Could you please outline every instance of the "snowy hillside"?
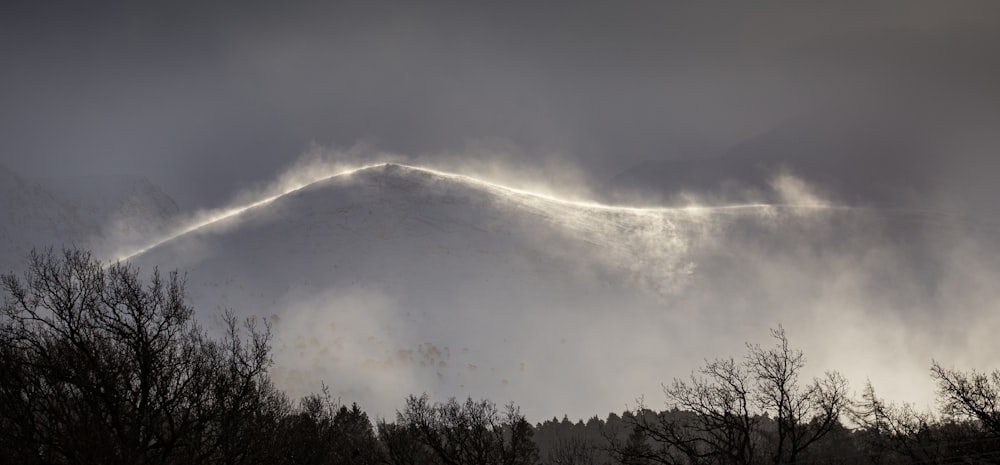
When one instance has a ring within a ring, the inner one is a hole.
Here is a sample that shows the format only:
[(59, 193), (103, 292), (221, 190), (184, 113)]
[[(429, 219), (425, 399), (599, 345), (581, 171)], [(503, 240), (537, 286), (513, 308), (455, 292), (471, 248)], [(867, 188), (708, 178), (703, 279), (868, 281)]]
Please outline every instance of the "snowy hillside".
[[(204, 312), (227, 306), (245, 314), (276, 315), (277, 380), (296, 395), (315, 390), (323, 379), (341, 396), (361, 400), (384, 413), (407, 393), (433, 389), (456, 395), (466, 391), (510, 397), (548, 376), (611, 362), (592, 359), (575, 363), (556, 362), (561, 354), (539, 352), (540, 347), (563, 341), (561, 357), (568, 357), (587, 336), (579, 333), (596, 321), (616, 339), (623, 337), (616, 312), (623, 298), (652, 310), (657, 302), (655, 295), (636, 294), (621, 282), (645, 277), (626, 272), (640, 260), (625, 237), (613, 239), (586, 217), (596, 213), (564, 206), (575, 217), (542, 209), (537, 199), (514, 196), (418, 170), (390, 165), (318, 183), (263, 206), (171, 241), (134, 259), (138, 263), (187, 270), (193, 302)], [(660, 252), (667, 268), (664, 284), (669, 285), (685, 272), (683, 244), (665, 241)], [(581, 250), (606, 250), (602, 260), (580, 259)], [(628, 224), (600, 224), (637, 237), (651, 231), (626, 231)], [(575, 313), (575, 320), (561, 320), (559, 332), (549, 332), (556, 320)]]
[[(132, 258), (141, 268), (179, 269), (187, 273), (190, 298), (204, 320), (228, 307), (239, 314), (271, 317), (275, 333), (275, 380), (293, 396), (315, 391), (322, 380), (347, 401), (358, 401), (378, 414), (390, 415), (406, 394), (427, 391), (439, 396), (470, 394), (511, 400), (542, 416), (617, 410), (640, 394), (657, 395), (660, 383), (684, 374), (703, 358), (740, 352), (743, 340), (759, 339), (768, 326), (783, 323), (820, 369), (837, 368), (860, 381), (868, 376), (903, 399), (923, 380), (927, 357), (955, 349), (955, 340), (943, 335), (931, 342), (919, 338), (955, 327), (974, 314), (961, 308), (944, 317), (940, 309), (954, 307), (953, 295), (989, 300), (993, 298), (956, 274), (960, 266), (982, 263), (982, 249), (931, 217), (917, 212), (884, 212), (810, 204), (777, 206), (751, 205), (718, 208), (634, 209), (563, 201), (447, 173), (387, 164), (324, 180), (174, 238)], [(880, 343), (879, 356), (895, 358), (890, 371), (881, 360), (859, 358), (857, 353)], [(896, 230), (906, 231), (907, 242), (900, 243)]]

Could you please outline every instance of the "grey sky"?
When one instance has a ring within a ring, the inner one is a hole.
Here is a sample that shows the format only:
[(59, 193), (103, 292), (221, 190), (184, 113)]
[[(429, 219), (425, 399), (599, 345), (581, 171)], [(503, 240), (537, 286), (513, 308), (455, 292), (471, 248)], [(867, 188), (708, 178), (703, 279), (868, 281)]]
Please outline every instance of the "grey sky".
[(995, 116), (1000, 78), (1000, 9), (995, 2), (505, 2), (482, 6), (481, 2), (271, 2), (224, 1), (124, 2), (5, 2), (0, 9), (0, 162), (24, 175), (137, 172), (148, 176), (187, 206), (217, 205), (242, 186), (268, 181), (313, 143), (343, 147), (365, 141), (378, 148), (410, 155), (457, 149), (483, 139), (519, 147), (526, 165), (532, 156), (560, 153), (599, 177), (609, 176), (642, 159), (716, 156), (750, 137), (808, 113), (839, 105), (861, 113), (905, 99), (947, 102), (949, 125)]
[[(683, 363), (722, 354), (710, 352), (764, 333), (767, 324), (786, 323), (814, 359), (851, 370), (857, 387), (867, 372), (888, 376), (891, 367), (926, 380), (924, 363), (932, 356), (980, 366), (990, 361), (989, 331), (996, 327), (997, 233), (1000, 156), (1000, 3), (993, 1), (664, 2), (411, 2), (122, 1), (111, 2), (5, 1), (0, 8), (0, 164), (23, 176), (128, 173), (146, 175), (188, 209), (223, 206), (241, 191), (278, 193), (309, 172), (309, 166), (289, 170), (310, 147), (350, 148), (361, 142), (374, 149), (346, 151), (353, 158), (396, 152), (403, 163), (442, 162), (496, 172), (505, 184), (562, 195), (599, 191), (597, 182), (630, 168), (660, 183), (671, 178), (691, 182), (706, 204), (768, 200), (750, 186), (725, 184), (732, 179), (774, 176), (771, 169), (793, 156), (802, 162), (804, 182), (789, 177), (774, 196), (845, 203), (887, 187), (904, 200), (877, 215), (866, 210), (791, 217), (704, 216), (709, 228), (664, 235), (664, 225), (640, 216), (622, 223), (541, 203), (510, 211), (509, 218), (528, 223), (508, 248), (501, 239), (506, 222), (490, 220), (492, 200), (453, 211), (450, 193), (419, 207), (400, 190), (396, 205), (368, 218), (393, 190), (361, 185), (370, 197), (346, 217), (326, 208), (347, 198), (316, 187), (282, 199), (280, 206), (307, 205), (317, 217), (274, 208), (273, 234), (221, 225), (171, 241), (143, 258), (166, 268), (189, 270), (209, 298), (233, 296), (285, 309), (285, 332), (305, 332), (322, 301), (375, 328), (422, 303), (456, 326), (452, 313), (485, 301), (506, 332), (486, 324), (495, 336), (537, 331), (534, 361), (570, 356), (554, 329), (596, 341), (613, 320), (623, 336), (647, 307), (675, 337), (640, 319), (650, 340), (689, 348)], [(670, 246), (706, 243), (690, 260), (702, 268), (687, 294), (666, 304), (614, 284), (619, 273), (660, 284), (659, 269), (674, 271)], [(425, 208), (439, 208), (456, 235), (439, 234), (431, 224), (413, 220), (422, 233), (384, 241), (384, 234)], [(396, 346), (408, 350), (428, 337), (477, 339), (481, 325), (470, 316), (467, 331), (403, 333)], [(570, 266), (532, 267), (508, 260), (512, 250), (534, 260), (536, 250), (581, 260)], [(601, 249), (589, 235), (571, 244), (548, 229), (558, 222), (568, 231), (607, 231)], [(660, 361), (646, 359), (628, 366), (658, 385)], [(530, 310), (533, 302), (548, 321), (506, 320), (507, 309)], [(585, 349), (610, 365), (629, 359), (590, 343)], [(720, 158), (683, 171), (674, 163), (640, 161)], [(500, 361), (506, 341), (484, 340), (481, 350)], [(318, 286), (343, 281), (374, 285), (356, 289)], [(13, 198), (17, 213), (44, 209)], [(591, 276), (592, 259), (610, 269)], [(467, 186), (458, 191), (480, 199), (484, 193)], [(570, 320), (582, 307), (596, 317)], [(586, 279), (559, 284), (576, 270)], [(29, 220), (48, 226), (44, 210)], [(640, 313), (609, 313), (617, 304)], [(761, 160), (779, 160), (760, 174)], [(592, 373), (581, 368), (575, 375), (586, 382)], [(615, 405), (632, 399), (606, 394)], [(639, 250), (639, 256), (614, 254), (620, 250)], [(217, 217), (215, 211), (182, 219)], [(498, 286), (509, 275), (523, 280)], [(38, 241), (29, 227), (18, 233)]]

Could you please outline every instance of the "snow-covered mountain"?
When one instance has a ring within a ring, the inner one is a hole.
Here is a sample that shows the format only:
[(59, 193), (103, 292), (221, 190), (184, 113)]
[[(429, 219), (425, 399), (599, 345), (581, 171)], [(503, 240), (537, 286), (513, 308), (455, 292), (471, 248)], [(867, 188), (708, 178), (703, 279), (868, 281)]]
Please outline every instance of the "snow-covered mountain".
[(796, 344), (806, 349), (816, 370), (839, 369), (860, 383), (868, 376), (893, 398), (924, 400), (933, 393), (924, 375), (928, 358), (963, 352), (963, 338), (989, 327), (968, 324), (1000, 301), (992, 291), (981, 286), (1000, 269), (982, 243), (944, 219), (918, 211), (837, 207), (814, 201), (793, 205), (741, 205), (715, 208), (643, 209), (564, 201), (458, 175), (388, 163), (329, 178), (168, 239), (130, 259), (146, 271), (154, 266), (186, 272), (190, 299), (206, 322), (224, 309), (273, 319), (275, 338), (275, 379), (294, 396), (317, 390), (322, 380), (346, 401), (358, 401), (378, 414), (390, 415), (408, 393), (512, 399), (537, 416), (584, 415), (619, 409), (642, 393), (656, 399), (660, 383), (685, 374), (705, 357), (740, 354), (744, 340), (764, 340), (769, 326), (784, 324)]
[[(191, 298), (203, 313), (228, 307), (244, 314), (275, 315), (277, 380), (296, 395), (315, 390), (323, 379), (341, 396), (360, 400), (387, 414), (408, 393), (430, 390), (454, 394), (465, 392), (509, 398), (564, 370), (611, 369), (608, 359), (568, 360), (595, 329), (617, 344), (625, 343), (627, 329), (618, 324), (617, 312), (637, 304), (651, 312), (659, 303), (658, 292), (680, 284), (689, 270), (685, 249), (689, 247), (672, 228), (694, 228), (698, 225), (668, 218), (637, 226), (626, 219), (630, 214), (556, 203), (491, 186), (397, 165), (387, 165), (319, 182), (269, 203), (178, 237), (132, 259), (135, 263), (187, 270)], [(642, 260), (662, 260), (663, 266), (650, 275), (641, 266)], [(656, 286), (647, 293), (635, 291), (644, 281)], [(559, 348), (561, 353), (539, 352), (542, 346)], [(643, 247), (639, 242), (657, 240), (657, 247)]]
[(177, 217), (179, 210), (173, 200), (145, 178), (137, 176), (73, 176), (36, 179), (24, 179), (0, 164), (0, 268), (5, 272), (20, 269), (28, 253), (33, 247), (79, 247), (93, 250), (98, 257), (106, 256), (118, 249), (147, 243), (153, 238), (161, 236)]

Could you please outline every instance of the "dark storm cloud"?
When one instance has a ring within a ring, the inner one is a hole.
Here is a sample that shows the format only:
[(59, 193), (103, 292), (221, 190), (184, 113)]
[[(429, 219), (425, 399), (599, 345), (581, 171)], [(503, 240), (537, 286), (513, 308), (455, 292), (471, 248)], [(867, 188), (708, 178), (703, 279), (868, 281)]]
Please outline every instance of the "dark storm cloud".
[(996, 103), (1000, 36), (994, 3), (894, 2), (767, 3), (533, 2), (478, 5), (462, 2), (335, 2), (337, 3), (185, 2), (7, 3), (0, 18), (0, 92), (0, 161), (23, 175), (128, 172), (148, 175), (189, 206), (218, 204), (243, 185), (266, 181), (293, 162), (311, 143), (349, 147), (359, 141), (408, 155), (459, 149), (478, 139), (503, 141), (530, 155), (561, 154), (603, 178), (640, 159), (717, 156), (747, 138), (801, 115), (838, 104), (860, 113), (910, 100), (932, 100), (953, 127), (975, 119)]

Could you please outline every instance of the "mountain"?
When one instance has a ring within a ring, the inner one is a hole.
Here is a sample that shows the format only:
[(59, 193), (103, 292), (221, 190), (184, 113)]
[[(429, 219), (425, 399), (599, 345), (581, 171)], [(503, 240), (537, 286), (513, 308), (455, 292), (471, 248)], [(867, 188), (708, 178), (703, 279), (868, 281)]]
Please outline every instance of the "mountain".
[(73, 246), (91, 249), (99, 256), (106, 256), (118, 248), (147, 243), (150, 237), (159, 237), (176, 218), (179, 212), (177, 205), (159, 188), (144, 178), (133, 176), (91, 176), (25, 179), (0, 164), (0, 265), (5, 272), (19, 269), (32, 248)]
[[(614, 221), (617, 214), (563, 204), (425, 170), (389, 164), (318, 182), (268, 203), (178, 237), (133, 258), (137, 264), (186, 270), (192, 299), (205, 312), (229, 307), (241, 313), (275, 317), (276, 377), (280, 385), (297, 394), (317, 390), (322, 379), (341, 397), (360, 400), (386, 415), (406, 394), (428, 390), (455, 395), (465, 392), (510, 399), (537, 381), (569, 370), (610, 369), (609, 361), (589, 360), (565, 361), (595, 330), (622, 345), (626, 328), (615, 322), (618, 305), (636, 305), (652, 310), (658, 303), (657, 291), (641, 292), (626, 285), (655, 279), (634, 266), (645, 252), (664, 261), (660, 284), (665, 289), (681, 281), (685, 266), (681, 243), (666, 242), (657, 250), (635, 251), (628, 238), (648, 233)], [(582, 250), (603, 251), (599, 259), (580, 259)], [(572, 398), (578, 409), (586, 392)]]
[(217, 314), (228, 308), (240, 315), (268, 317), (274, 326), (275, 381), (294, 396), (318, 390), (322, 380), (344, 401), (357, 401), (379, 415), (391, 416), (407, 394), (428, 392), (438, 397), (474, 395), (515, 402), (539, 417), (617, 410), (640, 395), (656, 396), (661, 382), (684, 375), (706, 358), (741, 353), (744, 340), (763, 341), (768, 327), (781, 323), (819, 371), (838, 368), (859, 383), (867, 376), (892, 398), (926, 400), (934, 392), (924, 374), (929, 357), (961, 356), (976, 361), (961, 341), (987, 328), (969, 324), (1000, 299), (981, 284), (996, 276), (995, 244), (971, 240), (962, 224), (918, 210), (888, 210), (817, 204), (666, 208), (633, 208), (560, 200), (461, 175), (387, 163), (331, 177), (196, 227), (129, 258), (146, 272), (155, 266), (186, 272), (189, 296), (207, 327), (217, 331)]

